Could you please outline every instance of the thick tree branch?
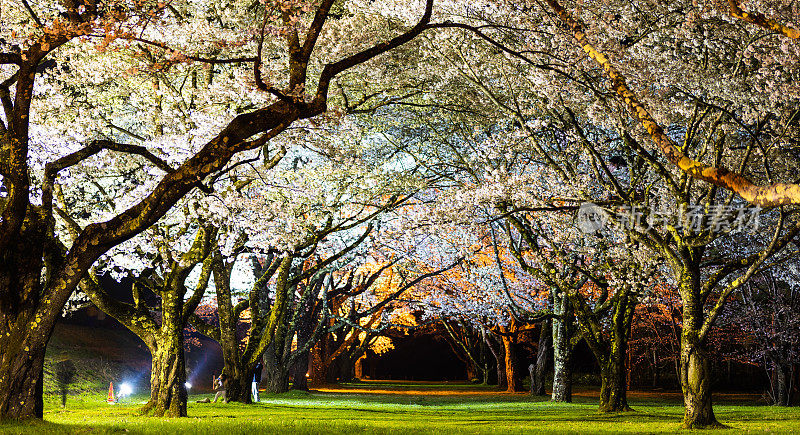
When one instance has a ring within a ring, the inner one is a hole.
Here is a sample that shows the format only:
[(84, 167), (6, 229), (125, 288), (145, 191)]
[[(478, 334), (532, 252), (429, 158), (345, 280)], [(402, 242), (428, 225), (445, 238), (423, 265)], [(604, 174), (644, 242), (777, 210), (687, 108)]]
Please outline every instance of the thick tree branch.
[(66, 168), (77, 164), (95, 155), (103, 150), (112, 150), (130, 154), (140, 155), (167, 173), (173, 172), (173, 169), (162, 159), (154, 155), (144, 147), (136, 145), (122, 144), (106, 140), (97, 140), (82, 149), (49, 163), (45, 167), (45, 179), (42, 184), (43, 200), (43, 205), (48, 208), (52, 202), (53, 187), (57, 173)]
[(158, 326), (153, 320), (148, 312), (139, 310), (133, 305), (121, 302), (104, 291), (98, 282), (95, 274), (91, 271), (86, 278), (82, 280), (80, 286), (84, 293), (88, 295), (93, 303), (102, 311), (110, 315), (132, 330), (140, 337), (151, 337), (154, 339)]
[(426, 30), (432, 27), (428, 25), (431, 19), (434, 0), (427, 0), (424, 14), (416, 25), (407, 32), (388, 41), (377, 44), (370, 48), (342, 59), (334, 63), (325, 65), (319, 79), (317, 93), (314, 99), (314, 105), (321, 105), (326, 103), (327, 96), (331, 80), (337, 75), (342, 72), (357, 65), (361, 64), (402, 45), (412, 40)]
[(800, 185), (796, 184), (777, 183), (758, 187), (741, 174), (702, 163), (686, 156), (655, 120), (647, 109), (626, 83), (625, 77), (612, 65), (610, 60), (590, 42), (584, 30), (586, 26), (579, 20), (575, 18), (555, 0), (545, 0), (563, 24), (568, 28), (575, 40), (588, 55), (604, 69), (612, 84), (613, 89), (626, 105), (631, 115), (647, 130), (655, 144), (669, 161), (693, 178), (703, 180), (737, 193), (748, 202), (765, 207), (771, 207), (789, 204), (800, 204)]
[(23, 61), (21, 55), (18, 53), (12, 53), (4, 52), (0, 54), (0, 64), (13, 64), (20, 65)]
[(800, 39), (800, 30), (786, 26), (774, 20), (768, 18), (764, 15), (758, 12), (747, 12), (740, 8), (738, 0), (728, 0), (731, 15), (735, 17), (768, 30), (776, 32), (793, 39)]
[(305, 40), (302, 49), (302, 57), (306, 62), (310, 59), (313, 49), (316, 44), (318, 37), (322, 30), (324, 24), (328, 17), (331, 8), (335, 1), (336, 0), (324, 0), (317, 10), (314, 18), (307, 32)]

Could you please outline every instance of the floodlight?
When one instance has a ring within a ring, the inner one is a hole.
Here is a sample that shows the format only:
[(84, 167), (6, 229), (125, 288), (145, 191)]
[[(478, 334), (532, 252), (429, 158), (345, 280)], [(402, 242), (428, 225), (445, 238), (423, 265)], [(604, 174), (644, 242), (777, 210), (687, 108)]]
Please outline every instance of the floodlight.
[(119, 396), (122, 397), (130, 396), (131, 395), (133, 391), (132, 386), (128, 383), (123, 383), (120, 385), (119, 392)]

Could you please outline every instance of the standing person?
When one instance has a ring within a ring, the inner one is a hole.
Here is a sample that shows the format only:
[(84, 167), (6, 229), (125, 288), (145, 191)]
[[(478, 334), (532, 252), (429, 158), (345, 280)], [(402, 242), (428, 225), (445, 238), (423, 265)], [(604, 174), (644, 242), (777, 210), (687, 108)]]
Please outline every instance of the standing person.
[(220, 396), (227, 404), (226, 389), (228, 382), (228, 378), (223, 372), (219, 377), (215, 378), (213, 386), (216, 393), (214, 398), (213, 403), (216, 403)]
[(253, 372), (252, 383), (252, 393), (254, 402), (259, 402), (259, 392), (258, 387), (261, 380), (262, 373), (263, 369), (263, 365), (260, 359), (256, 365)]

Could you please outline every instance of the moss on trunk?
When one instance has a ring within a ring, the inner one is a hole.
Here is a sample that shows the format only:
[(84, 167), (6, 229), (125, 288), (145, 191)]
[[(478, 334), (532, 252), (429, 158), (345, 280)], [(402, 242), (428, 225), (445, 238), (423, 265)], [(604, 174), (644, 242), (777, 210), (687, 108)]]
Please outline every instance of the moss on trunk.
[(553, 355), (554, 374), (551, 401), (556, 402), (572, 402), (572, 344), (570, 343), (572, 318), (571, 307), (565, 295), (560, 297), (554, 297), (554, 302), (555, 312), (560, 318), (554, 318), (552, 324)]
[(680, 279), (680, 292), (683, 303), (681, 341), (680, 366), (680, 380), (684, 401), (684, 414), (683, 427), (688, 428), (699, 428), (722, 427), (714, 415), (712, 402), (711, 379), (711, 370), (707, 354), (700, 338), (700, 333), (704, 320), (704, 313), (699, 280), (699, 267), (685, 269)]
[[(10, 339), (0, 340), (0, 345), (4, 349), (0, 366), (0, 421), (11, 420), (42, 419), (43, 415), (43, 369), (45, 350), (45, 343), (34, 344), (28, 339), (24, 348), (16, 353), (6, 352), (6, 349), (14, 349), (9, 344)], [(11, 337), (15, 338), (23, 334), (18, 334)]]

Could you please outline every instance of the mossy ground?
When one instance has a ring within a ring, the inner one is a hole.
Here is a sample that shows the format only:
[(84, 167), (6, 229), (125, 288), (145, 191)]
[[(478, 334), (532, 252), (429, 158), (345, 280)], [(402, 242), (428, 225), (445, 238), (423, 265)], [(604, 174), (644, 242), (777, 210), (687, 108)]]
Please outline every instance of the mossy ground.
[[(673, 393), (632, 393), (630, 402), (635, 412), (611, 415), (598, 413), (594, 390), (579, 391), (573, 404), (554, 404), (543, 398), (533, 398), (525, 394), (498, 393), (489, 388), (471, 385), (391, 383), (372, 382), (332, 387), (313, 393), (292, 392), (281, 395), (263, 395), (261, 403), (253, 405), (195, 403), (208, 395), (190, 395), (189, 418), (173, 419), (135, 416), (135, 411), (145, 397), (136, 395), (122, 404), (106, 405), (103, 395), (87, 394), (69, 397), (66, 409), (62, 409), (58, 397), (47, 395), (44, 422), (0, 424), (0, 433), (139, 433), (163, 435), (177, 433), (208, 434), (265, 433), (454, 433), (642, 433), (675, 432), (679, 430), (682, 414), (679, 396)], [(732, 429), (703, 433), (785, 433), (800, 432), (800, 408), (786, 408), (756, 405), (750, 396), (720, 396), (715, 408), (718, 418)]]

